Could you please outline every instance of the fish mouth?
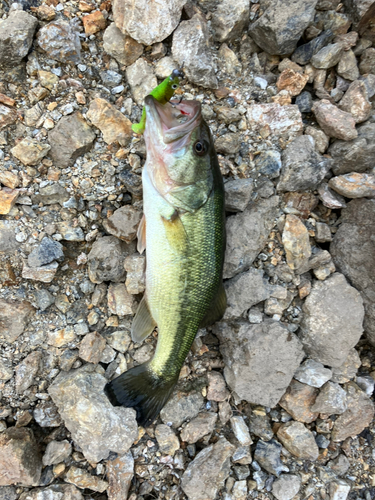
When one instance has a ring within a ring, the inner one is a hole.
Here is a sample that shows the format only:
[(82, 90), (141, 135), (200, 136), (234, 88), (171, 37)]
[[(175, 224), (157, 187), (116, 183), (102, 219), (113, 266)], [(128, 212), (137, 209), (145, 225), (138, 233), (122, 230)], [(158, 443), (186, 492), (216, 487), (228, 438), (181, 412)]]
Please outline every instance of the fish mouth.
[(191, 134), (195, 128), (199, 125), (202, 119), (201, 112), (201, 105), (199, 101), (177, 100), (173, 100), (163, 105), (156, 100), (153, 96), (150, 95), (145, 98), (146, 120), (146, 125), (145, 138), (149, 137), (154, 142), (156, 138), (155, 135), (159, 136), (162, 141), (165, 145), (170, 145), (174, 150), (182, 148), (189, 142)]

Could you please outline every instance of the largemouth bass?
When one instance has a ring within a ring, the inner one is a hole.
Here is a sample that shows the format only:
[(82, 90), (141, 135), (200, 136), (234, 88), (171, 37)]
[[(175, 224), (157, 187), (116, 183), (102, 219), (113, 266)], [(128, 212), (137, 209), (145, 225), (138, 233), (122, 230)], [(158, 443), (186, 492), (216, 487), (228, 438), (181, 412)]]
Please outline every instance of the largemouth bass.
[(138, 309), (132, 325), (132, 337), (135, 342), (141, 342), (158, 326), (158, 340), (154, 357), (148, 362), (132, 368), (106, 385), (106, 392), (112, 404), (136, 408), (138, 424), (146, 426), (154, 421), (170, 396), (178, 380), (179, 373), (199, 328), (213, 323), (222, 317), (226, 306), (226, 297), (222, 282), (222, 272), (225, 248), (225, 222), (223, 182), (209, 127), (202, 118), (200, 102), (186, 101), (161, 104), (151, 96), (145, 98), (146, 120), (145, 138), (147, 150), (147, 160), (142, 174), (143, 188), (144, 217), (138, 230), (138, 248), (141, 253), (146, 247), (146, 291)]

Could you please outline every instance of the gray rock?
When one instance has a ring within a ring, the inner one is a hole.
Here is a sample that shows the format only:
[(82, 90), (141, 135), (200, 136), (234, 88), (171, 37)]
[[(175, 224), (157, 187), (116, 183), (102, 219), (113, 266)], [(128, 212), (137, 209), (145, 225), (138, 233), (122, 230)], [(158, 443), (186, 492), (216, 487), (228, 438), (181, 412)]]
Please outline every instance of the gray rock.
[(290, 500), (299, 492), (301, 485), (301, 480), (300, 476), (290, 474), (283, 474), (280, 478), (275, 481), (272, 486), (272, 493), (276, 498), (278, 500)]
[(351, 489), (350, 484), (349, 485), (346, 481), (339, 479), (335, 479), (334, 481), (330, 482), (329, 489), (330, 500), (346, 500), (346, 499), (349, 494)]
[(40, 48), (46, 52), (50, 58), (57, 60), (63, 63), (76, 64), (80, 62), (81, 58), (81, 47), (78, 30), (75, 24), (60, 19), (51, 22), (40, 29), (37, 39), (37, 42)]
[(316, 68), (321, 69), (327, 69), (332, 67), (336, 65), (340, 61), (343, 50), (343, 45), (340, 43), (334, 43), (330, 44), (323, 48), (313, 56), (311, 60), (311, 64)]
[[(96, 137), (95, 133), (87, 123), (79, 111), (70, 115), (65, 116), (59, 121), (55, 128), (48, 133), (48, 140), (51, 147), (50, 154), (56, 166), (62, 168), (72, 165), (77, 158), (90, 150)], [(74, 134), (70, 133), (74, 129)]]
[(354, 139), (359, 135), (355, 127), (356, 122), (351, 114), (341, 110), (326, 99), (323, 99), (315, 102), (312, 109), (321, 128), (328, 136), (347, 141)]
[(213, 328), (214, 333), (219, 337), (221, 343), (220, 348), (225, 363), (224, 374), (228, 386), (237, 393), (240, 398), (252, 403), (272, 407), (276, 405), (288, 386), (303, 357), (302, 346), (297, 337), (291, 333), (279, 323), (269, 320), (258, 325), (251, 325), (246, 322), (237, 322), (229, 323), (224, 321), (216, 324)]
[(317, 37), (305, 44), (299, 46), (293, 53), (292, 57), (292, 61), (298, 64), (304, 65), (310, 62), (311, 58), (318, 52), (328, 43), (333, 39), (334, 35), (331, 30), (324, 31)]
[(233, 416), (230, 421), (231, 421), (231, 426), (234, 434), (237, 439), (242, 446), (250, 446), (253, 442), (250, 436), (249, 429), (245, 422), (243, 417), (239, 415), (240, 416)]
[(263, 127), (273, 135), (273, 136), (280, 137), (288, 141), (292, 138), (301, 135), (303, 130), (302, 116), (297, 105), (286, 105), (282, 106), (277, 103), (263, 103), (259, 104), (251, 104), (248, 108), (246, 115), (249, 129), (255, 132), (259, 133)]
[(316, 224), (316, 228), (315, 241), (320, 242), (331, 242), (332, 240), (332, 235), (330, 227), (326, 224), (325, 223), (317, 222)]
[(116, 27), (115, 23), (111, 23), (105, 31), (103, 35), (103, 49), (118, 61), (121, 65), (129, 66), (135, 62), (143, 53), (143, 45), (139, 43), (129, 36), (124, 34)]
[(303, 306), (304, 315), (301, 324), (301, 333), (300, 338), (306, 351), (313, 359), (329, 366), (338, 367), (344, 362), (351, 348), (356, 345), (363, 332), (362, 326), (364, 315), (363, 301), (358, 291), (348, 284), (344, 276), (340, 273), (336, 273), (324, 281), (315, 282), (312, 289)]
[(365, 50), (364, 51), (361, 56), (360, 61), (359, 68), (360, 72), (362, 75), (370, 73), (375, 75), (375, 48), (370, 47)]
[(310, 386), (319, 388), (323, 386), (327, 381), (331, 379), (332, 375), (332, 370), (326, 368), (320, 363), (312, 359), (308, 359), (303, 362), (294, 375), (294, 378), (299, 381)]
[(1, 487), (0, 488), (0, 500), (16, 500), (20, 497), (19, 496), (16, 492), (16, 488), (12, 486), (3, 486)]
[(71, 484), (54, 484), (44, 488), (35, 488), (23, 493), (19, 498), (19, 500), (85, 500), (82, 494), (78, 488)]
[(51, 184), (41, 188), (40, 187), (39, 194), (35, 196), (34, 201), (37, 203), (41, 203), (44, 205), (49, 205), (53, 204), (58, 203), (62, 206), (65, 201), (70, 197), (66, 189), (62, 187), (58, 182)]
[(136, 238), (138, 226), (142, 217), (142, 212), (131, 205), (126, 205), (116, 210), (113, 215), (104, 221), (103, 225), (107, 232), (115, 236), (121, 240), (129, 243)]
[(35, 294), (37, 306), (41, 311), (45, 311), (48, 307), (54, 303), (55, 299), (51, 293), (47, 290), (43, 288), (42, 289), (36, 290)]
[(229, 280), (225, 281), (224, 286), (227, 297), (227, 306), (224, 317), (225, 319), (229, 319), (243, 316), (252, 306), (269, 298), (271, 294), (272, 287), (263, 276), (263, 271), (258, 269), (250, 268), (249, 271), (240, 274), (234, 277)]
[(210, 46), (210, 38), (208, 28), (204, 18), (197, 14), (188, 21), (182, 21), (179, 26), (173, 34), (172, 49), (172, 55), (174, 59), (180, 67), (184, 66), (184, 72), (189, 80), (193, 83), (204, 87), (213, 88), (217, 88), (217, 79), (215, 74), (216, 68), (216, 64)]
[(191, 444), (196, 442), (205, 436), (212, 433), (215, 427), (218, 415), (215, 413), (205, 412), (199, 414), (186, 425), (182, 430), (180, 436), (181, 440)]
[(173, 456), (180, 447), (179, 440), (173, 430), (169, 426), (164, 424), (156, 425), (155, 432), (155, 436), (159, 445), (159, 449), (160, 453), (167, 455)]
[(302, 273), (305, 267), (309, 267), (309, 259), (311, 256), (311, 248), (309, 234), (305, 225), (297, 216), (291, 214), (287, 214), (282, 235), (282, 242), (285, 250), (286, 258), (288, 265), (292, 270), (296, 270), (301, 273)]
[(120, 456), (110, 456), (106, 463), (106, 476), (109, 483), (107, 490), (107, 495), (110, 500), (124, 500), (128, 497), (128, 492), (130, 488), (134, 473), (134, 459), (130, 451), (125, 454)]
[(310, 113), (312, 109), (313, 101), (311, 93), (307, 91), (304, 91), (296, 97), (296, 101), (295, 102), (297, 105), (301, 113)]
[(240, 0), (236, 3), (236, 7), (234, 10), (232, 0), (225, 0), (220, 2), (212, 16), (211, 24), (214, 32), (214, 39), (219, 42), (230, 41), (241, 36), (243, 30), (249, 21), (249, 16), (250, 0)]
[(225, 194), (225, 210), (232, 212), (241, 212), (245, 210), (250, 201), (254, 186), (254, 181), (250, 178), (246, 179), (232, 179), (224, 184)]
[(11, 365), (11, 362), (0, 359), (0, 380), (4, 381), (10, 380), (13, 376), (14, 371)]
[(267, 442), (266, 442), (261, 439), (257, 442), (256, 448), (254, 454), (254, 458), (259, 464), (262, 467), (271, 474), (278, 476), (283, 472), (289, 472), (288, 467), (282, 462), (280, 457), (282, 449), (282, 445), (273, 439)]
[(5, 340), (6, 342), (11, 343), (15, 341), (23, 332), (35, 310), (28, 301), (17, 301), (0, 299), (0, 338)]
[(58, 232), (62, 235), (63, 239), (69, 241), (84, 241), (84, 234), (80, 226), (75, 226), (69, 221), (62, 221), (64, 222), (59, 222), (57, 225)]
[(121, 83), (122, 79), (122, 75), (118, 73), (115, 71), (109, 70), (105, 70), (107, 71), (101, 71), (100, 73), (100, 77), (104, 85), (110, 88), (111, 88), (115, 87)]
[(31, 429), (25, 428), (10, 427), (0, 434), (0, 486), (17, 485), (30, 487), (39, 485), (39, 481), (41, 476), (42, 464), (37, 442)]
[(375, 176), (370, 174), (353, 172), (352, 173), (334, 177), (329, 182), (329, 187), (337, 192), (341, 195), (348, 198), (361, 198), (366, 197), (371, 198), (375, 198)]
[(288, 144), (282, 154), (282, 161), (283, 165), (281, 170), (281, 174), (277, 189), (282, 192), (289, 191), (302, 191), (314, 189), (320, 184), (331, 167), (331, 161), (325, 157), (321, 156), (315, 149), (315, 141), (311, 136), (305, 135), (296, 138)]
[(318, 434), (315, 438), (316, 443), (320, 449), (327, 449), (330, 444), (330, 440), (323, 434)]
[(211, 401), (216, 401), (220, 402), (228, 399), (229, 393), (226, 387), (225, 381), (221, 373), (213, 370), (213, 371), (208, 372), (207, 376), (208, 378), (207, 399)]
[(368, 119), (372, 113), (372, 107), (366, 86), (364, 82), (359, 80), (356, 80), (351, 83), (345, 94), (341, 100), (339, 104), (340, 109), (351, 114), (355, 120), (356, 123), (361, 123)]
[(27, 356), (22, 362), (17, 365), (15, 369), (16, 373), (16, 389), (17, 393), (22, 394), (27, 389), (34, 383), (34, 379), (38, 372), (41, 366), (42, 353), (38, 351), (34, 351)]
[(365, 172), (373, 166), (373, 160), (375, 153), (375, 123), (365, 123), (357, 128), (358, 132), (358, 136), (356, 139), (349, 141), (343, 141), (337, 140), (329, 147), (329, 152), (332, 157), (333, 161), (332, 169), (335, 175), (340, 175), (352, 172)]
[(314, 403), (312, 407), (312, 411), (314, 411), (325, 414), (329, 416), (335, 414), (342, 414), (347, 408), (347, 401), (346, 392), (342, 389), (340, 385), (333, 382), (327, 382), (322, 388)]
[[(97, 462), (108, 457), (111, 451), (121, 454), (126, 453), (137, 437), (137, 424), (135, 418), (135, 412), (132, 408), (113, 407), (106, 396), (103, 390), (107, 381), (105, 377), (95, 371), (95, 367), (91, 365), (86, 365), (79, 369), (68, 373), (62, 372), (58, 375), (48, 390), (53, 400), (57, 406), (66, 426), (72, 435), (72, 439), (81, 449), (87, 460)], [(85, 418), (81, 419), (84, 412)]]
[(296, 457), (305, 460), (316, 460), (319, 454), (319, 450), (314, 438), (314, 435), (300, 422), (291, 421), (281, 425), (277, 433), (278, 438), (286, 449)]
[(138, 42), (147, 46), (162, 41), (170, 35), (176, 28), (180, 20), (182, 8), (186, 0), (167, 0), (162, 3), (150, 3), (146, 0), (138, 0), (135, 2), (131, 0), (115, 0), (112, 7), (114, 20), (117, 27), (125, 34), (129, 35)]
[(62, 420), (59, 414), (55, 405), (52, 401), (43, 401), (38, 404), (33, 413), (34, 418), (37, 423), (42, 427), (58, 427), (62, 424)]
[(345, 200), (342, 196), (330, 189), (327, 182), (323, 182), (318, 188), (319, 197), (322, 202), (324, 206), (332, 209), (345, 208), (346, 204)]
[(238, 153), (241, 147), (241, 134), (237, 133), (233, 133), (229, 132), (229, 133), (224, 134), (217, 138), (215, 142), (215, 148), (217, 152), (225, 155), (234, 154)]
[(329, 137), (321, 130), (317, 128), (311, 126), (307, 126), (305, 130), (305, 134), (308, 135), (312, 136), (315, 142), (315, 149), (321, 153), (324, 153), (327, 149), (329, 145)]
[(88, 256), (88, 270), (90, 280), (94, 283), (101, 283), (105, 281), (122, 282), (125, 277), (124, 260), (128, 254), (126, 245), (113, 236), (107, 236), (95, 241)]
[(358, 79), (360, 75), (358, 67), (357, 58), (352, 50), (347, 50), (349, 51), (344, 51), (341, 57), (337, 68), (337, 72), (341, 77), (351, 81)]
[(331, 245), (330, 249), (335, 266), (340, 270), (361, 293), (365, 307), (365, 319), (364, 326), (367, 336), (371, 343), (375, 344), (375, 249), (373, 242), (375, 231), (375, 200), (363, 199), (352, 200), (342, 212), (342, 223), (335, 236)]
[(289, 54), (293, 52), (297, 45), (297, 43), (304, 31), (312, 21), (314, 17), (315, 10), (314, 10), (317, 0), (300, 1), (282, 0), (277, 0), (268, 4), (262, 16), (250, 26), (249, 33), (254, 40), (263, 50), (272, 55), (279, 54)]
[(359, 387), (368, 395), (366, 396), (370, 396), (373, 394), (375, 385), (375, 381), (373, 377), (369, 375), (362, 375), (356, 377), (356, 382)]
[(263, 199), (256, 203), (250, 203), (243, 212), (228, 218), (226, 223), (227, 237), (227, 244), (224, 267), (224, 278), (230, 278), (239, 273), (248, 269), (264, 246), (271, 230), (278, 212), (279, 197), (275, 196), (268, 199)]
[(0, 26), (0, 67), (11, 68), (21, 63), (22, 59), (27, 55), (31, 47), (35, 30), (37, 29), (38, 23), (36, 18), (22, 10), (18, 10), (10, 13), (7, 19), (3, 20)]
[(280, 175), (280, 171), (282, 167), (281, 156), (279, 152), (270, 150), (272, 151), (267, 151), (262, 153), (255, 158), (255, 164), (257, 168), (259, 173), (266, 176), (270, 178), (276, 178)]
[(157, 84), (157, 80), (154, 74), (152, 66), (145, 61), (147, 60), (140, 58), (126, 69), (126, 73), (127, 79), (131, 88), (133, 96), (136, 102), (141, 105), (145, 96), (149, 94), (155, 87)]
[(222, 488), (226, 479), (230, 473), (230, 457), (233, 453), (235, 449), (224, 437), (215, 443), (203, 449), (189, 465), (182, 477), (181, 484), (182, 489), (187, 496), (189, 500), (214, 500), (218, 491)]
[(334, 459), (329, 461), (327, 465), (339, 476), (344, 475), (348, 470), (350, 466), (350, 463), (346, 456), (342, 454), (341, 454), (336, 458)]
[(18, 248), (19, 244), (16, 239), (15, 234), (12, 228), (8, 223), (8, 221), (0, 221), (0, 254), (12, 252)]
[(60, 261), (64, 260), (64, 256), (63, 249), (62, 245), (58, 242), (47, 237), (44, 237), (39, 245), (29, 254), (28, 259), (28, 263), (29, 267), (39, 267), (43, 265), (48, 264), (55, 260)]
[(185, 421), (196, 417), (203, 403), (203, 396), (198, 392), (193, 392), (188, 394), (180, 392), (176, 392), (161, 411), (160, 417), (164, 424), (171, 424), (174, 428), (178, 427)]
[(49, 442), (47, 446), (42, 460), (44, 466), (52, 465), (57, 464), (62, 462), (71, 455), (72, 451), (72, 447), (70, 443), (66, 440), (58, 441), (52, 440), (54, 441)]
[(249, 426), (251, 434), (253, 434), (261, 438), (261, 440), (268, 442), (273, 438), (273, 433), (270, 422), (269, 418), (266, 412), (262, 407), (254, 408), (251, 412), (249, 416)]
[(373, 401), (353, 382), (349, 382), (345, 387), (347, 394), (347, 408), (345, 412), (336, 419), (331, 435), (333, 442), (338, 442), (343, 441), (349, 437), (354, 437), (361, 433), (372, 421), (374, 417), (375, 410)]

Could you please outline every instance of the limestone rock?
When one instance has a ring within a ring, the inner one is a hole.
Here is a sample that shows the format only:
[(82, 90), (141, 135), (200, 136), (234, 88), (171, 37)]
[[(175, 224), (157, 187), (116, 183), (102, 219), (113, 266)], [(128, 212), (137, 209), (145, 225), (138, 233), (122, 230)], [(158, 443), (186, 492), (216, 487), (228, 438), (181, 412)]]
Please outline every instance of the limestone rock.
[(29, 302), (25, 301), (15, 301), (0, 299), (0, 338), (4, 339), (6, 342), (11, 343), (15, 341), (23, 332), (35, 310)]
[(249, 0), (240, 0), (236, 3), (236, 7), (234, 10), (232, 0), (224, 0), (218, 4), (217, 8), (213, 14), (211, 23), (214, 31), (214, 37), (215, 41), (221, 42), (233, 40), (241, 35), (244, 28), (249, 23), (249, 10), (250, 4)]
[(0, 486), (12, 485), (14, 484), (28, 487), (33, 486), (38, 486), (41, 474), (42, 466), (41, 458), (36, 440), (31, 429), (23, 427), (22, 428), (10, 427), (0, 434)]
[(207, 374), (209, 384), (207, 391), (207, 398), (208, 400), (221, 402), (226, 400), (229, 396), (229, 392), (226, 388), (225, 380), (224, 379), (220, 372), (212, 371)]
[(47, 155), (51, 148), (48, 144), (42, 143), (34, 139), (25, 138), (16, 145), (11, 151), (13, 155), (18, 159), (25, 165), (37, 165), (42, 158)]
[(62, 206), (64, 202), (69, 199), (69, 195), (66, 189), (58, 183), (50, 184), (39, 189), (39, 194), (35, 196), (35, 203), (41, 203), (44, 205), (50, 205), (58, 203)]
[(57, 464), (63, 461), (71, 455), (72, 451), (72, 447), (70, 443), (66, 440), (58, 441), (52, 440), (54, 441), (49, 442), (46, 448), (46, 450), (43, 456), (43, 465), (47, 466)]
[(126, 281), (125, 283), (127, 292), (133, 295), (136, 295), (144, 292), (145, 288), (145, 268), (146, 262), (144, 256), (138, 254), (134, 254), (129, 256), (125, 258), (124, 265), (126, 272), (127, 270)]
[(264, 246), (267, 238), (274, 224), (278, 211), (279, 198), (276, 196), (261, 200), (257, 203), (250, 203), (244, 211), (228, 218), (226, 223), (227, 237), (227, 244), (224, 267), (224, 278), (230, 278), (239, 273), (248, 269)]
[(30, 267), (24, 262), (22, 270), (22, 278), (36, 281), (40, 281), (46, 283), (50, 283), (55, 276), (58, 268), (58, 263), (55, 261), (47, 265), (38, 267)]
[(131, 88), (133, 96), (138, 105), (143, 104), (143, 100), (145, 96), (149, 94), (157, 85), (157, 80), (153, 72), (153, 69), (151, 65), (147, 63), (145, 59), (140, 58), (126, 69), (126, 73), (127, 79)]
[(310, 386), (319, 388), (323, 386), (332, 376), (332, 371), (329, 369), (324, 367), (324, 365), (311, 359), (307, 359), (299, 367), (294, 375), (294, 378), (299, 381)]
[(15, 110), (1, 104), (0, 105), (0, 130), (16, 122), (18, 118), (17, 114)]
[(109, 484), (107, 489), (107, 493), (109, 500), (126, 500), (134, 473), (134, 459), (130, 451), (123, 455), (109, 458), (106, 463), (106, 476)]
[(351, 114), (353, 117), (356, 123), (360, 123), (368, 119), (371, 114), (372, 110), (371, 102), (369, 101), (368, 94), (365, 83), (359, 80), (355, 80), (349, 87), (344, 96), (341, 100), (339, 104), (340, 109)]
[(332, 67), (338, 64), (341, 58), (343, 50), (343, 45), (340, 43), (334, 43), (330, 44), (323, 48), (313, 56), (311, 60), (311, 64), (316, 68), (321, 69), (327, 69)]
[(237, 415), (239, 416), (233, 416), (230, 420), (232, 429), (235, 436), (239, 443), (243, 446), (250, 446), (253, 442), (250, 436), (249, 429), (244, 420), (243, 416)]
[(356, 56), (352, 50), (347, 50), (342, 53), (337, 69), (337, 72), (341, 77), (351, 81), (357, 80), (359, 76), (359, 71)]
[(342, 414), (347, 408), (347, 396), (345, 391), (341, 387), (341, 386), (333, 382), (327, 382), (322, 388), (319, 393), (313, 406), (313, 410), (328, 416), (335, 414)]
[(57, 60), (63, 63), (76, 64), (80, 62), (81, 56), (81, 47), (78, 30), (77, 30), (75, 25), (61, 19), (53, 21), (42, 27), (38, 33), (37, 42), (40, 48), (46, 52), (50, 58)]
[(138, 226), (142, 217), (142, 213), (131, 205), (125, 205), (113, 212), (113, 215), (104, 221), (103, 225), (107, 232), (115, 236), (121, 240), (129, 243), (136, 238)]
[(298, 270), (306, 265), (311, 255), (311, 249), (308, 232), (306, 227), (300, 219), (296, 216), (291, 214), (287, 214), (284, 228), (282, 236), (282, 240), (286, 254), (287, 263), (291, 269)]
[[(65, 116), (60, 120), (53, 130), (48, 133), (48, 140), (51, 147), (50, 154), (56, 166), (62, 168), (72, 165), (77, 158), (90, 150), (96, 137), (95, 134), (78, 111), (70, 115)], [(71, 133), (74, 129), (74, 134)]]
[[(28, 491), (21, 494), (18, 500), (85, 500), (79, 489), (77, 489), (74, 485), (70, 484), (53, 484), (45, 488), (34, 488)], [(0, 500), (16, 500), (16, 498), (6, 498)]]
[(230, 473), (230, 457), (234, 451), (234, 446), (229, 443), (224, 437), (215, 443), (203, 449), (189, 465), (182, 477), (181, 484), (182, 489), (187, 496), (189, 500), (214, 500), (218, 491), (222, 488), (226, 479)]
[(38, 351), (35, 351), (31, 353), (17, 365), (15, 369), (16, 373), (15, 381), (16, 383), (16, 391), (18, 394), (22, 394), (34, 383), (34, 379), (38, 372), (41, 367), (42, 353)]
[(302, 134), (303, 129), (302, 118), (301, 114), (297, 105), (288, 105), (282, 106), (276, 103), (267, 103), (265, 104), (251, 104), (248, 108), (246, 115), (250, 129), (258, 132), (265, 129), (274, 136), (279, 137), (277, 136), (292, 138)]
[(170, 35), (177, 26), (180, 20), (182, 8), (186, 0), (168, 0), (161, 2), (149, 2), (146, 0), (115, 0), (113, 3), (113, 15), (116, 26), (125, 34), (129, 35), (138, 42), (147, 46), (162, 41)]
[(344, 441), (347, 437), (354, 437), (361, 433), (372, 421), (374, 417), (374, 403), (357, 385), (350, 381), (345, 387), (347, 394), (347, 410), (336, 419), (332, 432), (332, 440), (336, 442)]
[[(79, 369), (67, 373), (62, 371), (47, 390), (57, 406), (66, 426), (72, 435), (73, 439), (81, 449), (87, 460), (97, 462), (108, 457), (111, 451), (121, 454), (126, 453), (137, 437), (137, 427), (134, 410), (130, 408), (118, 407), (113, 407), (107, 398), (103, 390), (107, 381), (103, 376), (96, 372), (92, 365), (86, 365)], [(84, 413), (85, 418), (81, 419)]]
[(111, 23), (105, 31), (103, 35), (103, 47), (106, 52), (117, 60), (121, 64), (125, 66), (129, 66), (135, 62), (143, 53), (143, 45), (139, 43), (128, 35), (125, 35), (117, 28), (115, 23)]
[(207, 25), (203, 17), (197, 14), (188, 21), (182, 21), (179, 26), (173, 34), (172, 49), (172, 56), (181, 68), (183, 64), (185, 76), (193, 83), (208, 88), (217, 88), (217, 79), (215, 74), (216, 64), (210, 46), (210, 37)]
[(60, 261), (64, 260), (64, 256), (63, 249), (62, 245), (57, 241), (51, 239), (47, 237), (44, 237), (39, 245), (29, 254), (28, 259), (28, 263), (29, 267), (39, 267), (44, 265), (49, 264), (55, 260)]
[(275, 481), (272, 486), (272, 493), (276, 498), (278, 500), (290, 500), (299, 492), (301, 485), (301, 479), (299, 476), (291, 474), (282, 474), (280, 478)]
[(224, 374), (228, 386), (237, 393), (240, 398), (252, 403), (272, 407), (276, 405), (288, 386), (303, 357), (302, 346), (297, 337), (291, 333), (279, 323), (268, 320), (260, 324), (249, 325), (245, 322), (237, 322), (229, 323), (224, 321), (216, 324), (213, 328), (214, 333), (219, 337), (221, 343), (220, 348), (225, 363)]
[(269, 3), (262, 16), (250, 26), (249, 33), (256, 43), (266, 52), (273, 55), (278, 54), (289, 54), (293, 52), (304, 31), (313, 20), (315, 11), (316, 0), (301, 1), (283, 0), (277, 0)]
[(111, 283), (108, 288), (108, 308), (111, 313), (120, 316), (133, 315), (136, 311), (136, 307), (134, 299), (132, 295), (128, 293), (124, 284), (122, 283)]
[(158, 424), (155, 429), (155, 436), (159, 445), (159, 449), (160, 453), (168, 455), (173, 456), (180, 447), (179, 440), (173, 430), (168, 425), (162, 424)]
[(343, 196), (349, 198), (362, 198), (364, 197), (375, 198), (375, 176), (370, 174), (353, 172), (339, 176), (333, 177), (329, 182), (329, 187)]
[(105, 100), (100, 98), (95, 98), (90, 104), (87, 116), (94, 126), (95, 125), (103, 134), (104, 141), (108, 144), (118, 143), (123, 146), (127, 146), (130, 142), (132, 137), (131, 124), (130, 120), (127, 118), (111, 104)]
[(363, 332), (362, 324), (364, 315), (363, 302), (359, 292), (348, 284), (344, 276), (340, 273), (336, 273), (324, 281), (315, 282), (312, 289), (303, 306), (304, 315), (301, 324), (301, 333), (300, 337), (306, 351), (313, 359), (329, 366), (338, 367), (344, 362), (351, 348), (356, 345)]
[(73, 484), (78, 487), (82, 489), (88, 489), (99, 492), (102, 492), (106, 490), (108, 486), (108, 483), (97, 476), (92, 475), (84, 469), (78, 468), (80, 467), (71, 466), (65, 476), (65, 481)]
[(160, 417), (165, 424), (171, 425), (175, 428), (179, 427), (186, 420), (194, 418), (198, 413), (203, 403), (203, 396), (198, 392), (194, 392), (187, 394), (180, 392), (176, 392), (160, 412)]
[(195, 443), (202, 438), (207, 435), (212, 433), (215, 427), (217, 419), (217, 414), (208, 412), (204, 412), (199, 414), (186, 425), (181, 432), (181, 440), (190, 443)]
[(278, 476), (283, 472), (287, 472), (289, 471), (288, 467), (284, 465), (280, 458), (282, 447), (276, 440), (272, 439), (266, 442), (260, 439), (257, 443), (254, 455), (254, 459), (269, 473)]
[(332, 104), (327, 100), (323, 99), (323, 100), (315, 102), (312, 109), (320, 126), (329, 137), (333, 137), (347, 141), (356, 138), (358, 134), (357, 130), (355, 128), (355, 121), (351, 114), (341, 110)]
[(103, 283), (103, 281), (108, 281), (119, 282), (123, 281), (125, 277), (124, 262), (125, 258), (128, 254), (126, 247), (126, 245), (113, 236), (107, 236), (95, 241), (88, 256), (88, 270), (90, 280), (94, 283)]
[(300, 422), (291, 421), (281, 425), (277, 433), (278, 438), (286, 449), (296, 457), (305, 460), (316, 460), (319, 454), (319, 450), (312, 433)]
[(297, 421), (306, 423), (310, 423), (318, 418), (318, 411), (312, 409), (318, 394), (318, 390), (308, 385), (301, 383), (293, 379), (287, 390), (279, 402), (279, 405), (283, 408)]
[(362, 75), (370, 73), (375, 75), (375, 48), (370, 47), (372, 48), (367, 48), (362, 54), (360, 60), (359, 68), (360, 72)]
[(11, 68), (19, 64), (28, 53), (31, 47), (35, 30), (37, 29), (38, 23), (37, 19), (23, 10), (18, 10), (10, 13), (7, 19), (3, 20), (0, 26), (0, 67)]
[(101, 359), (101, 357), (106, 345), (106, 341), (101, 335), (96, 332), (91, 332), (86, 335), (81, 342), (79, 350), (79, 357), (84, 360), (90, 363), (94, 364), (98, 364)]

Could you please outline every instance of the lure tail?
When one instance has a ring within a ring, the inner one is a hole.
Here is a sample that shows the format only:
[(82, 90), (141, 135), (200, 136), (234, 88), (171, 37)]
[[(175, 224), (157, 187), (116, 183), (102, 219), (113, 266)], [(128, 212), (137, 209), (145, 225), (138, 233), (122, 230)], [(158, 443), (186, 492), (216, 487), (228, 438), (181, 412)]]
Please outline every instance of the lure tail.
[(113, 406), (119, 406), (132, 407), (136, 410), (138, 423), (144, 427), (149, 426), (157, 417), (169, 398), (178, 380), (178, 374), (173, 380), (166, 380), (155, 374), (150, 367), (148, 363), (144, 363), (129, 370), (110, 382), (105, 387), (105, 392)]

